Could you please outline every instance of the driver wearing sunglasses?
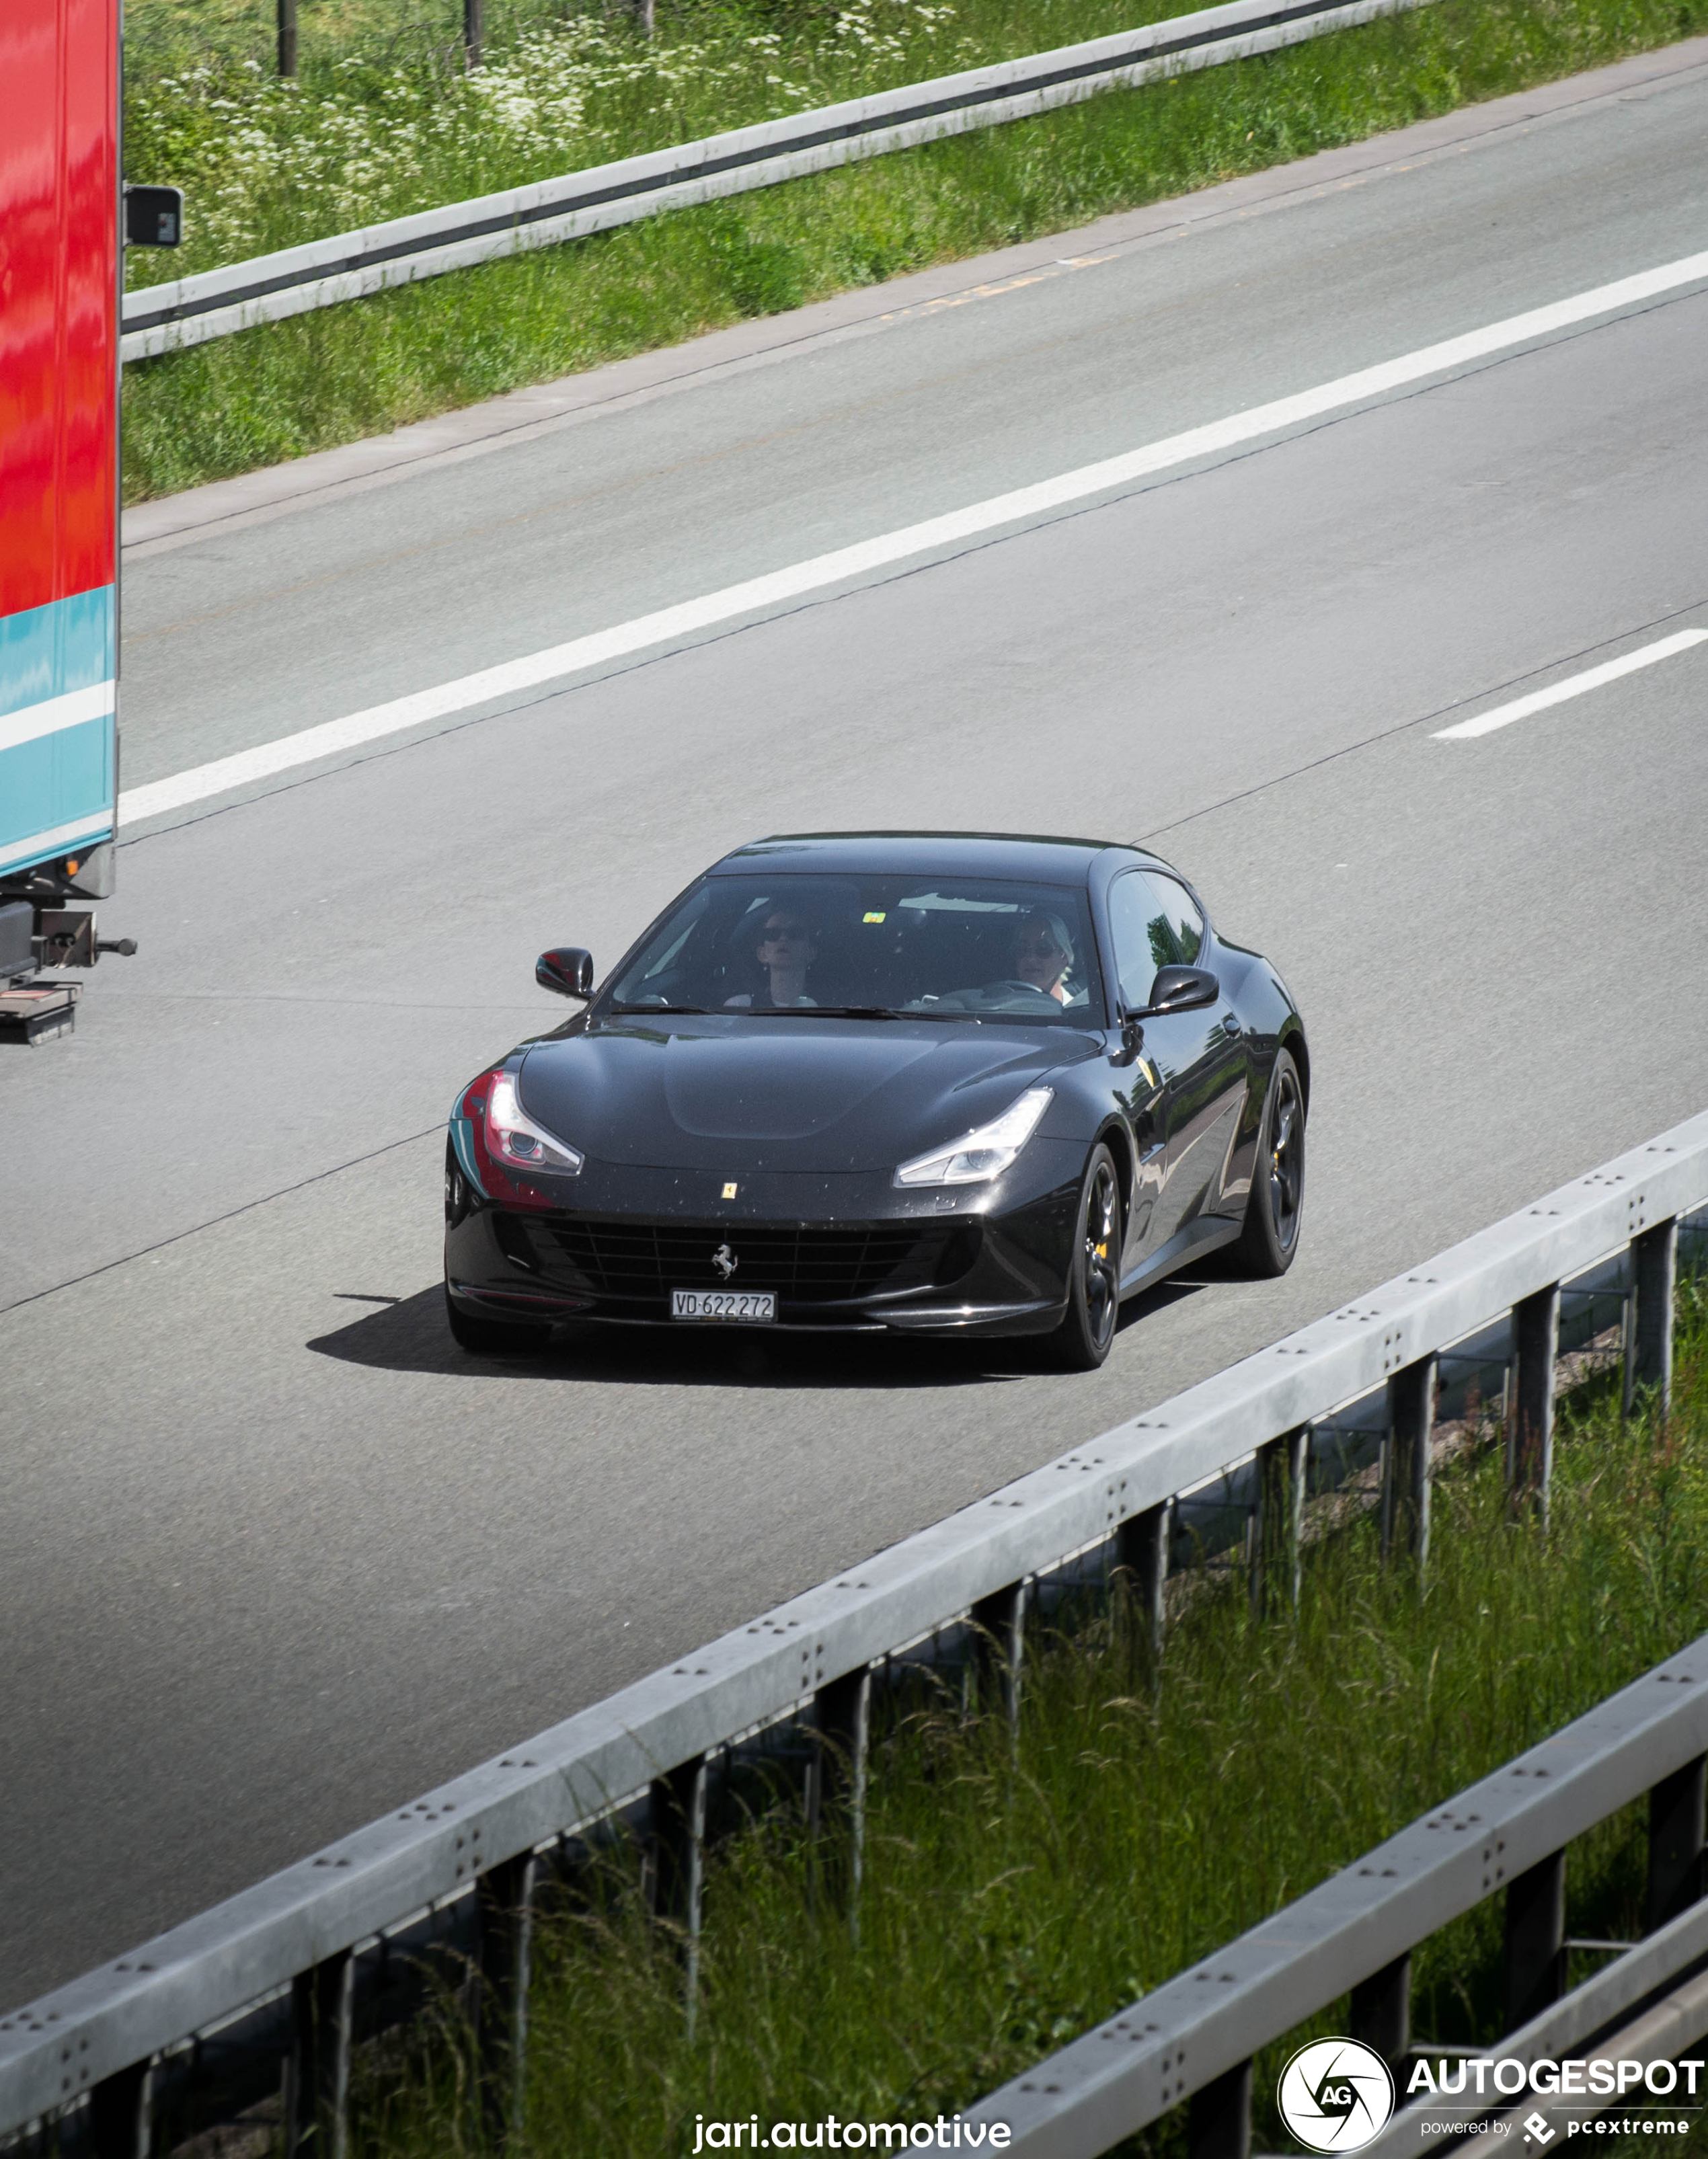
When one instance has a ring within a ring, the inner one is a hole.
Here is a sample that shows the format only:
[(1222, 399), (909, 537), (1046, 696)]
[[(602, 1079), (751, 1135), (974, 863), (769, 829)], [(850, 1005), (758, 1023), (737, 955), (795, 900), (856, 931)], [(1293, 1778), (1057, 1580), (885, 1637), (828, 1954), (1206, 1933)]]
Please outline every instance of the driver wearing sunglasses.
[(1062, 979), (1074, 960), (1072, 943), (1064, 924), (1055, 914), (1040, 910), (1024, 917), (1016, 927), (1012, 943), (1013, 981), (1045, 993), (1059, 1003), (1066, 1003), (1068, 993)]
[(810, 1007), (817, 1002), (805, 994), (807, 971), (816, 957), (816, 941), (810, 924), (793, 909), (774, 909), (765, 920), (755, 956), (767, 977), (767, 988), (756, 995), (742, 993), (726, 1001), (726, 1008)]

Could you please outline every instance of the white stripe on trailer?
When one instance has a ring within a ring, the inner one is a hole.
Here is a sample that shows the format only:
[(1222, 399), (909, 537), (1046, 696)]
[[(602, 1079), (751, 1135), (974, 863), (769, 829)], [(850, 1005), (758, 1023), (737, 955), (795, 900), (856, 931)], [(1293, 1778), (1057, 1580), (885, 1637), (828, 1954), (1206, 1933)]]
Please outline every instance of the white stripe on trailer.
[(49, 856), (82, 841), (103, 839), (111, 836), (114, 819), (109, 810), (97, 815), (48, 829), (0, 847), (0, 870), (20, 861)]
[(0, 752), (111, 715), (116, 707), (116, 681), (111, 680), (28, 705), (0, 717)]

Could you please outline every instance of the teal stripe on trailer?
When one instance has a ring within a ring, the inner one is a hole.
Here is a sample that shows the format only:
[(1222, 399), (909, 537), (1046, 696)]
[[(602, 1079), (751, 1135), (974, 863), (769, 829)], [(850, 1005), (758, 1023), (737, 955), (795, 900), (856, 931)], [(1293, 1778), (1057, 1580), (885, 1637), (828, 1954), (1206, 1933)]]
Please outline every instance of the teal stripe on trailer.
[(114, 827), (114, 727), (110, 713), (0, 751), (0, 870), (45, 858), (76, 842), (110, 836)]
[(0, 874), (22, 870), (112, 836), (116, 824), (116, 588), (110, 584), (0, 619)]
[(111, 680), (116, 673), (115, 624), (116, 588), (110, 584), (0, 619), (0, 715)]

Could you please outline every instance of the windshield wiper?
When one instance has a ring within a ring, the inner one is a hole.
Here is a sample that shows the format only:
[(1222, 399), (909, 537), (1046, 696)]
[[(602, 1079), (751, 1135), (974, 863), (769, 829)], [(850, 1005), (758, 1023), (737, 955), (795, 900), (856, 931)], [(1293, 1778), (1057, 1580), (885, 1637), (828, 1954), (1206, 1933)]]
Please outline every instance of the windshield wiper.
[(952, 1022), (980, 1019), (986, 1015), (964, 1011), (908, 1007), (898, 1008), (872, 1006), (803, 1006), (783, 1007), (735, 1007), (752, 1016), (799, 1017), (842, 1017), (879, 1020)]
[(811, 1018), (834, 1017), (873, 1020), (932, 1020), (944, 1022), (980, 1019), (986, 1015), (962, 1011), (914, 1010), (862, 1005), (809, 1005), (781, 1007), (732, 1005), (717, 1008), (648, 1003), (614, 1002), (607, 1008), (608, 1016), (665, 1017), (698, 1016)]
[(778, 1017), (799, 1018), (834, 1017), (878, 1020), (888, 1020), (934, 1017), (929, 1013), (917, 1013), (884, 1007), (858, 1005), (805, 1005), (785, 1007), (745, 1007), (732, 1008), (752, 1017)]

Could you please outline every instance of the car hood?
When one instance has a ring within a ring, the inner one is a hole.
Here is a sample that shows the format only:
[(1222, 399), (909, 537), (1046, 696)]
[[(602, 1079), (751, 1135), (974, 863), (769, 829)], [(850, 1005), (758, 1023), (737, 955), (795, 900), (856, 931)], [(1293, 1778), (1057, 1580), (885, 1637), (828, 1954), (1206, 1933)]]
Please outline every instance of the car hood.
[(711, 1016), (670, 1023), (613, 1022), (529, 1046), (518, 1084), (526, 1113), (589, 1157), (608, 1162), (675, 1168), (858, 1173), (891, 1167), (995, 1116), (1051, 1069), (1091, 1054), (1100, 1044), (1077, 1031), (932, 1023), (784, 1020)]

